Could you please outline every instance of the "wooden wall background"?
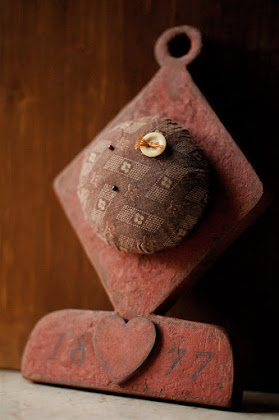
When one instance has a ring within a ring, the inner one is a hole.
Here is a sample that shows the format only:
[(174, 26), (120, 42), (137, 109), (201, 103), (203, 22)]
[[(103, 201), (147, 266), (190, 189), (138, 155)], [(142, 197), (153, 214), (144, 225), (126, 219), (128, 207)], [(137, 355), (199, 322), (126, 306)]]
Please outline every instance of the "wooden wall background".
[[(1, 186), (0, 207), (0, 244), (1, 248), (0, 279), (0, 367), (19, 368), (21, 354), (29, 332), (36, 321), (47, 312), (63, 308), (112, 309), (109, 301), (51, 190), (53, 178), (151, 78), (158, 66), (152, 54), (155, 40), (168, 27), (186, 23), (200, 28), (205, 33), (203, 54), (191, 65), (190, 71), (211, 104), (265, 181), (275, 192), (278, 187), (278, 136), (279, 2), (275, 0), (191, 0), (0, 0), (0, 128), (1, 132), (0, 167)], [(229, 249), (190, 293), (182, 296), (174, 308), (172, 314), (190, 319), (220, 323), (230, 329), (241, 357), (242, 369), (246, 386), (263, 390), (278, 390), (278, 367), (277, 342), (279, 316), (278, 303), (278, 200), (276, 196), (272, 208)]]

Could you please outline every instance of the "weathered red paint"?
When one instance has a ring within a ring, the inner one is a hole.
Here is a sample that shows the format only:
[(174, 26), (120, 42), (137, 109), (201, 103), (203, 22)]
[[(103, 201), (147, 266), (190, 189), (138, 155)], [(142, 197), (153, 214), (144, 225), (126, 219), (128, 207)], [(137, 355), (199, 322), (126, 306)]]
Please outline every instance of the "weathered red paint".
[(52, 313), (42, 318), (34, 329), (26, 346), (22, 362), (22, 374), (26, 378), (34, 381), (93, 389), (119, 393), (164, 399), (225, 407), (231, 407), (234, 377), (234, 366), (231, 346), (227, 335), (221, 327), (153, 315), (147, 317), (156, 326), (157, 336), (153, 350), (146, 361), (133, 377), (122, 384), (114, 383), (99, 364), (92, 344), (95, 329), (98, 322), (112, 316), (112, 312), (76, 310), (64, 310)]
[[(144, 116), (157, 114), (171, 118), (190, 131), (192, 136), (204, 151), (212, 166), (215, 174), (214, 195), (211, 206), (206, 216), (195, 230), (178, 246), (150, 255), (128, 254), (110, 247), (97, 237), (89, 223), (85, 218), (77, 194), (77, 188), (84, 151), (75, 158), (55, 180), (55, 189), (65, 211), (77, 234), (91, 262), (96, 269), (115, 309), (120, 316), (129, 319), (135, 316), (145, 316), (156, 311), (166, 309), (181, 286), (188, 286), (198, 279), (201, 275), (223, 250), (262, 212), (266, 205), (263, 196), (263, 186), (255, 172), (194, 83), (185, 66), (198, 53), (200, 46), (200, 34), (195, 28), (172, 28), (159, 38), (156, 48), (156, 56), (162, 66), (150, 82), (114, 119), (97, 138), (119, 123)], [(171, 57), (167, 49), (167, 41), (179, 31), (186, 31), (193, 42), (193, 47), (188, 54), (178, 59)]]
[(156, 337), (156, 330), (154, 324), (148, 319), (139, 317), (131, 319), (127, 324), (123, 318), (115, 315), (111, 315), (103, 318), (97, 324), (94, 331), (93, 344), (96, 357), (98, 362), (112, 382), (120, 384), (135, 374), (145, 361), (153, 348)]
[[(81, 241), (90, 260), (98, 272), (117, 314), (128, 320), (137, 316), (144, 317), (139, 323), (153, 323), (156, 328), (156, 340), (152, 350), (152, 326), (147, 335), (140, 328), (135, 334), (114, 313), (71, 310), (56, 312), (44, 317), (34, 329), (27, 344), (22, 361), (22, 372), (25, 377), (35, 381), (81, 387), (114, 392), (225, 407), (231, 407), (235, 391), (234, 364), (231, 346), (226, 333), (219, 327), (153, 315), (154, 311), (165, 310), (181, 287), (192, 284), (224, 249), (263, 211), (267, 204), (259, 178), (192, 80), (185, 66), (193, 60), (201, 48), (200, 32), (193, 28), (183, 27), (170, 29), (160, 37), (156, 45), (156, 57), (162, 67), (146, 87), (113, 120), (98, 137), (121, 122), (155, 114), (171, 118), (190, 131), (192, 136), (204, 151), (215, 171), (215, 184), (214, 199), (206, 216), (195, 231), (177, 247), (150, 255), (127, 254), (108, 246), (97, 237), (83, 214), (77, 194), (80, 170), (84, 151), (79, 154), (55, 180), (55, 189), (65, 211)], [(168, 41), (177, 34), (185, 31), (191, 40), (192, 46), (188, 54), (178, 59), (171, 57), (168, 51)], [(109, 348), (110, 339), (118, 335), (119, 340), (124, 337), (125, 346)], [(127, 366), (123, 355), (124, 347), (127, 352)], [(142, 348), (136, 341), (142, 336)], [(114, 322), (115, 318), (119, 324), (116, 328)], [(93, 346), (94, 330), (96, 335)]]

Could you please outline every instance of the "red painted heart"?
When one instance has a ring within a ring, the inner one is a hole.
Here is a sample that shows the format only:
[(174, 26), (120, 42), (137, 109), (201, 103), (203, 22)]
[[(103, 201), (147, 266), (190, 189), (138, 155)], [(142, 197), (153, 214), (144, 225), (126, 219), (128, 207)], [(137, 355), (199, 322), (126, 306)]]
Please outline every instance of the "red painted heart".
[(123, 318), (115, 315), (105, 317), (99, 321), (95, 328), (93, 340), (94, 349), (98, 362), (111, 381), (118, 384), (123, 382), (131, 377), (140, 367), (145, 361), (149, 355), (154, 345), (156, 337), (156, 332), (154, 324), (147, 319), (139, 317), (131, 319), (127, 324)]

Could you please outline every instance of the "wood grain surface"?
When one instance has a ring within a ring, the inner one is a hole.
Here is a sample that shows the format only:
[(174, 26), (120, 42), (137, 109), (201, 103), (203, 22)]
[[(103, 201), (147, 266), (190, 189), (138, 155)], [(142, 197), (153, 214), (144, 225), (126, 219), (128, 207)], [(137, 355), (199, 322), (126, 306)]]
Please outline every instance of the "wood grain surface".
[(150, 314), (147, 318), (135, 318), (127, 323), (121, 318), (108, 311), (62, 310), (47, 315), (41, 319), (34, 329), (25, 349), (22, 364), (22, 375), (27, 379), (37, 382), (79, 387), (85, 389), (100, 390), (144, 397), (223, 407), (238, 407), (241, 397), (241, 392), (237, 387), (234, 376), (235, 369), (231, 345), (227, 334), (221, 327)]
[[(160, 34), (168, 27), (183, 24), (195, 25), (205, 33), (202, 55), (190, 66), (190, 72), (227, 128), (255, 167), (261, 177), (274, 191), (278, 190), (278, 138), (279, 3), (275, 0), (213, 1), (153, 0), (44, 0), (0, 0), (0, 7), (0, 168), (1, 192), (0, 207), (0, 367), (18, 368), (25, 341), (34, 323), (47, 312), (64, 308), (95, 309), (111, 310), (111, 306), (99, 281), (53, 194), (52, 181), (57, 174), (151, 78), (158, 67), (153, 54), (153, 45)], [(216, 322), (229, 328), (239, 351), (245, 386), (262, 390), (278, 390), (279, 367), (276, 347), (279, 316), (278, 303), (278, 200), (276, 196), (272, 208), (226, 252), (190, 293), (180, 298), (170, 314), (194, 320)]]

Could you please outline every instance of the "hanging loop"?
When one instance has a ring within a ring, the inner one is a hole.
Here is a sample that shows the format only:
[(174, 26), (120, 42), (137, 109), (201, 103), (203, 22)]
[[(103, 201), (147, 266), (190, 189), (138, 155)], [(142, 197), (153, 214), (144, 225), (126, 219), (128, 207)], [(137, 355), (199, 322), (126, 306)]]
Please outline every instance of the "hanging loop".
[(161, 66), (165, 66), (178, 62), (186, 66), (192, 62), (199, 54), (202, 46), (202, 41), (201, 32), (196, 28), (186, 25), (174, 27), (167, 30), (159, 37), (155, 45), (155, 56), (158, 62)]

